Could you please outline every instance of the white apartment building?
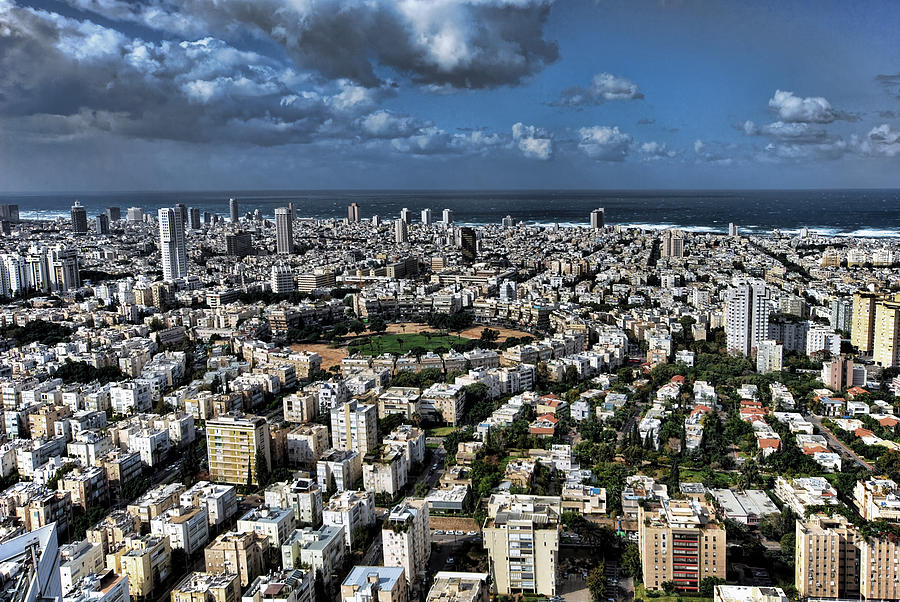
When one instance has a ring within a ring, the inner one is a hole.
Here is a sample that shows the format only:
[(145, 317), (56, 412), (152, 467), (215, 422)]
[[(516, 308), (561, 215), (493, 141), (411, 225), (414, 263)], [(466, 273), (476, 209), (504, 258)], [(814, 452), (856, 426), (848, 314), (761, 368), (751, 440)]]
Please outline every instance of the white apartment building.
[(151, 535), (162, 537), (167, 536), (171, 549), (182, 549), (190, 556), (203, 549), (209, 541), (209, 521), (206, 506), (195, 507), (185, 506), (180, 506), (168, 510), (150, 520)]
[(736, 278), (726, 293), (725, 318), (725, 327), (728, 351), (738, 352), (745, 356), (751, 355), (751, 351), (758, 347), (759, 343), (769, 338), (768, 318), (774, 311), (774, 298), (771, 290), (762, 280)]
[(402, 566), (411, 589), (424, 582), (431, 550), (431, 535), (428, 506), (424, 499), (408, 499), (392, 509), (382, 529), (383, 562), (385, 566)]
[(341, 527), (344, 531), (344, 541), (350, 551), (355, 550), (359, 543), (353, 541), (354, 531), (357, 527), (365, 529), (375, 524), (375, 512), (374, 493), (366, 491), (344, 491), (329, 499), (323, 510), (323, 524)]
[(331, 409), (331, 421), (332, 447), (340, 450), (355, 451), (363, 456), (377, 449), (377, 406), (358, 403), (356, 400), (352, 400)]

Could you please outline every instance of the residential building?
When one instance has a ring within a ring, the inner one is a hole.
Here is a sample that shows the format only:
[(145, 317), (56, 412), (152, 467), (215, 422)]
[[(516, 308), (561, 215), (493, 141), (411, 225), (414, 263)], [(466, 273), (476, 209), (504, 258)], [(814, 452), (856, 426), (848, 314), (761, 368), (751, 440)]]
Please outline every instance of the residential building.
[(431, 552), (431, 532), (429, 519), (428, 504), (422, 499), (407, 499), (392, 509), (382, 529), (383, 563), (388, 566), (402, 566), (412, 591), (424, 582)]
[(268, 537), (269, 547), (280, 548), (281, 544), (288, 538), (295, 528), (295, 521), (293, 509), (263, 507), (249, 510), (237, 520), (237, 530), (241, 532), (255, 532)]
[(204, 550), (206, 571), (212, 573), (237, 573), (241, 586), (245, 587), (266, 570), (265, 553), (269, 546), (268, 538), (264, 535), (252, 531), (243, 533), (232, 531), (219, 536)]
[(375, 524), (375, 512), (374, 493), (366, 491), (343, 491), (331, 498), (326, 504), (323, 510), (323, 524), (342, 527), (344, 531), (345, 542), (348, 549), (352, 551), (359, 547), (359, 542), (355, 540), (357, 529), (368, 529)]
[(279, 254), (293, 254), (293, 220), (287, 207), (275, 208), (276, 242), (276, 252)]
[(199, 572), (191, 572), (172, 589), (170, 596), (171, 602), (236, 602), (240, 595), (241, 591), (238, 575), (232, 572), (217, 573)]
[(333, 491), (341, 492), (351, 489), (362, 477), (362, 458), (359, 452), (334, 449), (325, 452), (317, 463), (316, 473), (319, 486), (328, 496)]
[(111, 549), (106, 558), (106, 568), (118, 574), (127, 576), (129, 583), (130, 594), (142, 597), (147, 597), (168, 578), (171, 571), (171, 550), (168, 538), (148, 535), (128, 537), (115, 549)]
[(488, 550), (490, 570), (494, 592), (501, 595), (526, 594), (555, 595), (560, 534), (561, 502), (560, 497), (500, 494), (495, 494), (490, 499), (487, 518), (482, 533), (484, 547)]
[(836, 598), (857, 598), (860, 593), (860, 575), (859, 552), (857, 545), (858, 535), (854, 526), (843, 516), (836, 514), (830, 517), (820, 514), (814, 514), (804, 520), (802, 512), (796, 522), (795, 567), (795, 586), (800, 597), (821, 599)]
[(258, 465), (271, 469), (271, 461), (268, 424), (264, 418), (257, 416), (226, 415), (207, 421), (206, 426), (209, 472), (212, 481), (240, 485), (251, 483), (258, 484), (257, 473)]
[(476, 573), (440, 571), (435, 574), (433, 583), (426, 597), (426, 602), (488, 602), (490, 598), (489, 573)]
[(375, 451), (377, 447), (377, 424), (378, 418), (376, 405), (363, 404), (354, 399), (335, 407), (331, 411), (331, 422), (332, 444), (333, 448), (341, 450), (356, 451), (362, 456)]
[(287, 568), (284, 570), (260, 576), (255, 579), (244, 593), (241, 602), (316, 602), (314, 590), (314, 579), (315, 575), (313, 571), (296, 568)]
[(203, 548), (209, 540), (209, 521), (206, 507), (177, 506), (168, 510), (150, 520), (150, 531), (152, 535), (168, 537), (171, 549), (183, 549), (186, 555), (191, 556)]
[(264, 495), (266, 505), (272, 508), (292, 509), (297, 524), (317, 526), (321, 523), (323, 502), (322, 489), (316, 480), (309, 478), (298, 478), (291, 481), (274, 483), (267, 488)]
[(652, 503), (639, 508), (638, 523), (639, 546), (645, 587), (649, 590), (661, 590), (665, 582), (673, 582), (678, 590), (689, 592), (699, 592), (700, 582), (707, 577), (726, 578), (726, 533), (724, 528), (715, 518), (714, 510), (708, 505), (695, 500), (664, 500), (659, 503)]
[(323, 525), (317, 529), (307, 528), (295, 530), (288, 540), (281, 545), (282, 563), (285, 568), (307, 566), (316, 574), (320, 574), (326, 584), (330, 584), (336, 578), (343, 565), (345, 554), (345, 539), (343, 526)]
[(773, 294), (770, 288), (761, 280), (736, 279), (727, 292), (725, 315), (725, 327), (728, 351), (738, 352), (745, 356), (750, 356), (752, 351), (763, 341), (769, 338), (768, 324), (770, 315), (774, 312)]
[(340, 597), (343, 602), (408, 602), (409, 598), (407, 581), (402, 567), (380, 566), (362, 566), (356, 565), (350, 572), (341, 584)]

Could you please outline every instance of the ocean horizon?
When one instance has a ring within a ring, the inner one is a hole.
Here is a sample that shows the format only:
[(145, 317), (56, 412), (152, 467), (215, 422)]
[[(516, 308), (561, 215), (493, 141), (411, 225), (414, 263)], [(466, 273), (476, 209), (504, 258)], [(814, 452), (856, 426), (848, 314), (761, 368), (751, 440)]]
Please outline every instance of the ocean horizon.
[(346, 217), (348, 204), (359, 203), (361, 219), (377, 215), (384, 219), (395, 219), (404, 207), (413, 212), (413, 222), (419, 221), (421, 209), (432, 208), (434, 222), (440, 220), (444, 208), (452, 209), (455, 223), (470, 225), (498, 224), (507, 214), (517, 222), (535, 225), (583, 226), (588, 223), (590, 211), (598, 207), (605, 208), (606, 224), (649, 229), (680, 228), (688, 231), (720, 233), (727, 232), (729, 223), (734, 223), (744, 231), (765, 234), (775, 229), (790, 233), (806, 228), (812, 233), (866, 237), (900, 237), (900, 189), (725, 190), (285, 190), (181, 191), (149, 192), (145, 191), (0, 194), (0, 203), (19, 204), (21, 219), (52, 220), (69, 217), (69, 208), (78, 199), (92, 217), (112, 206), (121, 208), (123, 214), (128, 207), (139, 207), (148, 213), (180, 202), (205, 212), (228, 216), (228, 198), (237, 198), (241, 215), (259, 210), (265, 218), (273, 218), (275, 209), (293, 201), (298, 218), (325, 219)]

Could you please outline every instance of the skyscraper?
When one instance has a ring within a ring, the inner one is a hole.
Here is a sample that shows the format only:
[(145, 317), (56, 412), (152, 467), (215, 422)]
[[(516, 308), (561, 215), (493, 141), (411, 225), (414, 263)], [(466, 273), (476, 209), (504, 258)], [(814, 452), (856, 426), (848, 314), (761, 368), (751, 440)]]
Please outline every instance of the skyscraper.
[(428, 226), (432, 224), (432, 210), (429, 208), (424, 208), (421, 213), (421, 220), (424, 225)]
[(296, 215), (294, 202), (292, 201), (288, 203), (288, 208), (290, 216), (290, 218), (292, 221), (296, 219)]
[(443, 211), (443, 223), (446, 225), (453, 223), (453, 211), (446, 207)]
[(188, 228), (189, 222), (189, 214), (188, 209), (186, 205), (182, 203), (178, 203), (174, 206), (176, 211), (180, 212), (181, 216), (182, 224), (185, 229)]
[(107, 216), (110, 222), (120, 220), (121, 218), (121, 209), (118, 207), (109, 207), (106, 211)]
[(514, 225), (514, 221), (511, 215), (507, 215), (507, 216), (503, 218), (501, 223), (503, 227), (513, 227)]
[(766, 285), (764, 281), (752, 279), (735, 279), (727, 294), (725, 313), (725, 330), (727, 337), (727, 348), (729, 352), (739, 352), (746, 356), (763, 341), (769, 339), (769, 317), (774, 311), (772, 292)]
[(604, 228), (605, 224), (605, 208), (597, 208), (591, 212), (590, 217), (590, 227), (593, 229), (600, 229)]
[(229, 198), (229, 205), (230, 219), (231, 223), (237, 223), (239, 218), (239, 212), (238, 203), (235, 198)]
[(289, 209), (285, 207), (275, 208), (276, 236), (276, 249), (278, 254), (293, 254), (293, 223), (290, 216)]
[(351, 223), (355, 223), (359, 222), (359, 208), (358, 204), (354, 202), (348, 206), (348, 221)]
[(400, 219), (407, 224), (411, 224), (411, 213), (409, 209), (405, 207), (401, 210), (400, 217)]
[(98, 214), (96, 217), (96, 227), (98, 235), (109, 235), (109, 217), (105, 214)]
[(467, 263), (473, 263), (477, 255), (477, 238), (475, 228), (467, 227), (460, 227), (457, 232), (457, 247), (461, 249), (463, 260)]
[(398, 244), (402, 244), (408, 242), (408, 227), (406, 222), (402, 218), (394, 221), (394, 226), (395, 242)]
[(158, 212), (160, 235), (160, 249), (164, 280), (169, 281), (184, 277), (188, 275), (184, 225), (181, 211), (174, 208), (160, 208)]
[(199, 208), (190, 208), (189, 213), (190, 221), (190, 225), (191, 229), (195, 230), (199, 230), (201, 227), (201, 213)]
[(668, 229), (663, 234), (661, 241), (661, 257), (680, 258), (684, 257), (684, 233), (680, 230)]
[(739, 235), (739, 230), (736, 224), (732, 223), (729, 223), (728, 230), (728, 235), (734, 237)]
[(79, 201), (76, 200), (70, 211), (73, 230), (75, 234), (83, 234), (88, 232), (86, 209), (81, 205)]

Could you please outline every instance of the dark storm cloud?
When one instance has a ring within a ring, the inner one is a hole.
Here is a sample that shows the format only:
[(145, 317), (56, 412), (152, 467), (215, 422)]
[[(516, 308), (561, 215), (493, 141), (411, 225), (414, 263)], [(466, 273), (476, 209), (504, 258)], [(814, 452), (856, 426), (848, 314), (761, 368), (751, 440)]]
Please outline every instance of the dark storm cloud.
[(70, 4), (115, 20), (134, 21), (153, 28), (190, 35), (212, 34), (227, 39), (246, 31), (271, 40), (282, 46), (298, 68), (313, 70), (327, 78), (347, 78), (371, 88), (382, 85), (384, 69), (393, 70), (419, 84), (478, 89), (517, 84), (558, 59), (557, 43), (543, 39), (543, 31), (552, 0), (455, 0), (417, 1), (315, 0), (300, 3), (287, 0), (184, 0), (176, 3), (163, 0), (122, 1), (118, 0), (68, 0)]
[[(325, 79), (317, 74), (298, 71), (293, 64), (252, 51), (240, 50), (220, 39), (208, 37), (187, 41), (145, 41), (90, 21), (68, 18), (51, 12), (22, 7), (0, 0), (0, 99), (0, 118), (9, 132), (39, 140), (68, 139), (93, 132), (105, 132), (131, 138), (171, 140), (190, 142), (223, 142), (269, 146), (300, 143), (381, 139), (390, 141), (389, 151), (422, 154), (478, 152), (498, 145), (498, 138), (484, 133), (450, 135), (434, 127), (433, 123), (376, 109), (383, 100), (397, 93), (392, 86), (365, 87), (347, 78)], [(85, 8), (101, 8), (98, 0)]]

